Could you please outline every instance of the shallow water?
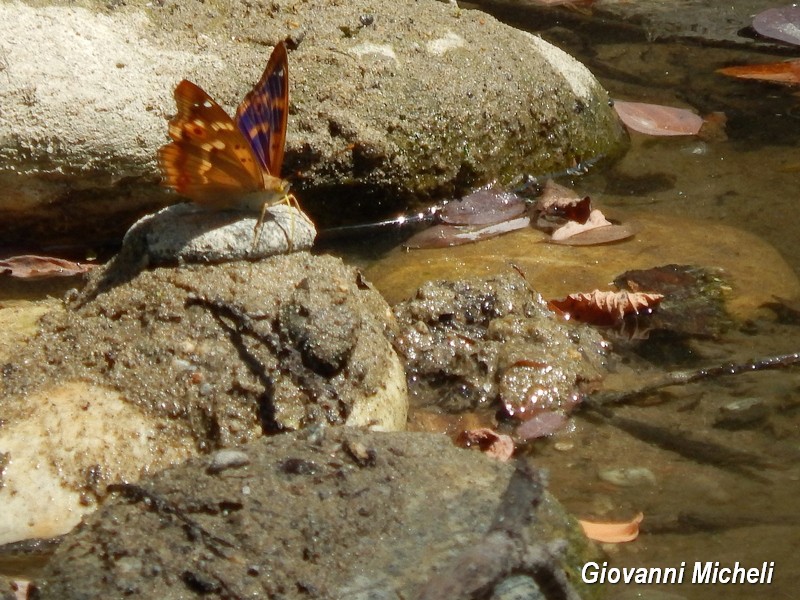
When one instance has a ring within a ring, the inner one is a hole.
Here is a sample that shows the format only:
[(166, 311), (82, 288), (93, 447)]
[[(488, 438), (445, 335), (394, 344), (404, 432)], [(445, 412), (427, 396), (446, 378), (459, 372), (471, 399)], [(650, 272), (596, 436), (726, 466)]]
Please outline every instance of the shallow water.
[[(800, 544), (800, 524), (797, 509), (800, 480), (798, 465), (800, 374), (796, 368), (734, 377), (669, 389), (617, 413), (736, 448), (749, 450), (769, 458), (768, 467), (742, 470), (709, 465), (657, 447), (652, 441), (642, 441), (612, 426), (593, 423), (584, 414), (576, 417), (577, 431), (540, 444), (533, 453), (539, 463), (551, 471), (551, 489), (577, 516), (622, 519), (643, 511), (642, 536), (633, 543), (607, 547), (610, 567), (678, 567), (687, 565), (684, 585), (606, 585), (609, 597), (652, 598), (714, 598), (796, 598), (800, 574), (794, 563)], [(651, 138), (633, 133), (630, 152), (612, 169), (592, 171), (572, 184), (621, 218), (631, 209), (731, 225), (754, 233), (776, 247), (796, 273), (800, 273), (800, 247), (797, 242), (800, 225), (800, 101), (791, 88), (726, 78), (713, 70), (732, 64), (770, 62), (783, 59), (783, 51), (769, 54), (701, 42), (632, 42), (599, 26), (576, 32), (571, 18), (526, 23), (527, 28), (562, 47), (590, 67), (614, 98), (692, 107), (701, 114), (722, 110), (727, 115), (726, 139), (704, 141), (693, 137)], [(735, 333), (718, 342), (704, 344), (696, 353), (722, 361), (799, 350), (798, 327), (757, 324), (749, 334)], [(724, 566), (761, 567), (763, 562), (775, 562), (772, 585), (691, 585), (694, 562), (719, 561)], [(765, 414), (744, 425), (723, 425), (724, 406), (750, 399), (767, 408)], [(643, 469), (650, 475), (638, 479), (628, 471), (628, 486), (608, 482), (620, 469)], [(525, 21), (525, 13), (505, 14), (516, 26)]]
[[(633, 543), (607, 547), (609, 567), (685, 567), (684, 585), (605, 585), (609, 597), (642, 598), (796, 598), (800, 574), (793, 561), (800, 547), (800, 516), (796, 513), (800, 488), (800, 373), (797, 368), (736, 376), (672, 388), (644, 397), (636, 405), (617, 408), (618, 415), (664, 427), (667, 431), (745, 451), (766, 459), (766, 463), (755, 467), (710, 456), (688, 456), (660, 447), (652, 436), (633, 436), (616, 426), (594, 422), (587, 413), (577, 414), (575, 431), (538, 443), (532, 452), (536, 462), (550, 471), (550, 489), (576, 516), (620, 521), (643, 511), (642, 535)], [(722, 110), (728, 118), (724, 136), (706, 140), (695, 137), (653, 138), (633, 133), (631, 149), (618, 164), (566, 182), (618, 218), (651, 214), (687, 217), (701, 222), (722, 223), (749, 231), (776, 247), (796, 274), (800, 272), (800, 211), (800, 99), (791, 88), (751, 81), (732, 80), (713, 71), (732, 64), (771, 62), (785, 58), (785, 50), (764, 51), (694, 40), (633, 43), (616, 28), (574, 28), (575, 23), (592, 19), (590, 13), (573, 20), (568, 8), (553, 11), (568, 18), (527, 19), (525, 11), (503, 13), (516, 27), (523, 25), (576, 56), (596, 74), (613, 98), (694, 108), (700, 115)], [(800, 350), (797, 326), (757, 321), (718, 340), (695, 342), (682, 350), (683, 366), (728, 362)], [(771, 585), (692, 585), (693, 564), (709, 561), (728, 567), (762, 568), (763, 563), (775, 563)], [(733, 408), (757, 406), (739, 422), (728, 420)], [(656, 358), (653, 368), (676, 368), (677, 362)], [(707, 239), (713, 255), (714, 239)], [(681, 245), (679, 232), (673, 243)]]

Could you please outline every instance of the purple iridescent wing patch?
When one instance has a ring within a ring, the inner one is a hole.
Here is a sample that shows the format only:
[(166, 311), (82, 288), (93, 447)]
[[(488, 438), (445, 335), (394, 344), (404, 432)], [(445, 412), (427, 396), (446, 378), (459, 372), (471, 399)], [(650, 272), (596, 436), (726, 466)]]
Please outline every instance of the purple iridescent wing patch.
[(258, 158), (263, 168), (272, 176), (279, 177), (283, 159), (288, 113), (288, 62), (286, 48), (284, 42), (278, 42), (260, 80), (246, 96), (237, 109), (235, 120), (239, 129), (249, 141), (254, 153)]

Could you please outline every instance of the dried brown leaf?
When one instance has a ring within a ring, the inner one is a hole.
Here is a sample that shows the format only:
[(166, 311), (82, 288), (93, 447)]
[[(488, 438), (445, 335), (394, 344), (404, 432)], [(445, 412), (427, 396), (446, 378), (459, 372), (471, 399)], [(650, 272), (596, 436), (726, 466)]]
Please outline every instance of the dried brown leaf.
[(641, 292), (617, 291), (619, 292), (595, 290), (589, 293), (572, 294), (561, 300), (552, 300), (547, 303), (552, 309), (562, 314), (567, 318), (596, 325), (607, 326), (618, 324), (625, 316), (642, 312), (650, 312), (660, 303), (664, 296), (660, 294)]
[(747, 79), (752, 79), (788, 85), (800, 85), (800, 59), (773, 63), (749, 65), (735, 66), (719, 69), (715, 72), (729, 76)]
[(537, 201), (536, 208), (543, 217), (564, 219), (585, 223), (591, 212), (591, 202), (589, 197), (580, 197), (572, 190), (556, 183), (551, 180), (547, 180)]
[(32, 255), (22, 255), (0, 260), (0, 274), (22, 279), (43, 279), (47, 278), (72, 276), (84, 273), (90, 270), (94, 265), (78, 263), (62, 259)]

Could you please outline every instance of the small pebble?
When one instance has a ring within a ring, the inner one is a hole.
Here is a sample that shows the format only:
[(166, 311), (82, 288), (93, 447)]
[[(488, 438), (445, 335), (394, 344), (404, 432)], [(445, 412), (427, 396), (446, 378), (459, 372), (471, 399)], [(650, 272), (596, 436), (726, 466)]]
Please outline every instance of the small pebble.
[(574, 443), (570, 441), (571, 442), (565, 441), (558, 441), (553, 444), (554, 449), (558, 451), (563, 452), (571, 451), (574, 447)]
[(607, 469), (601, 470), (598, 475), (601, 480), (608, 482), (621, 487), (637, 487), (647, 485), (655, 485), (656, 479), (651, 470), (645, 467), (627, 467), (629, 468)]
[(206, 472), (213, 474), (219, 473), (228, 469), (238, 468), (250, 464), (250, 458), (246, 453), (240, 450), (230, 449), (222, 449), (211, 455), (210, 462)]
[(759, 423), (768, 413), (767, 407), (762, 399), (758, 398), (744, 398), (729, 403), (721, 407), (719, 411), (719, 415), (714, 424), (717, 427), (732, 429), (744, 428)]
[(531, 577), (522, 575), (508, 577), (496, 585), (492, 594), (491, 600), (546, 600), (536, 583)]

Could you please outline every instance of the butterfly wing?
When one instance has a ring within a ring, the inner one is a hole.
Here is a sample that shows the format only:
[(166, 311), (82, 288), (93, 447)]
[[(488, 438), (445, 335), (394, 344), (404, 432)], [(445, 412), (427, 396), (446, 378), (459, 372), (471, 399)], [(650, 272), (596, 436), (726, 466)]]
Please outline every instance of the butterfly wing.
[(278, 178), (280, 174), (284, 152), (288, 113), (288, 60), (285, 44), (281, 41), (276, 45), (260, 80), (246, 96), (239, 106), (235, 118), (238, 128), (249, 141), (254, 153), (267, 173)]
[(227, 113), (207, 94), (198, 86), (184, 79), (176, 88), (174, 94), (178, 110), (176, 115), (169, 123), (169, 135), (175, 141), (162, 147), (159, 152), (159, 161), (163, 175), (162, 184), (198, 203), (218, 207), (235, 206), (238, 197), (263, 188), (264, 182), (261, 166), (249, 143)]

